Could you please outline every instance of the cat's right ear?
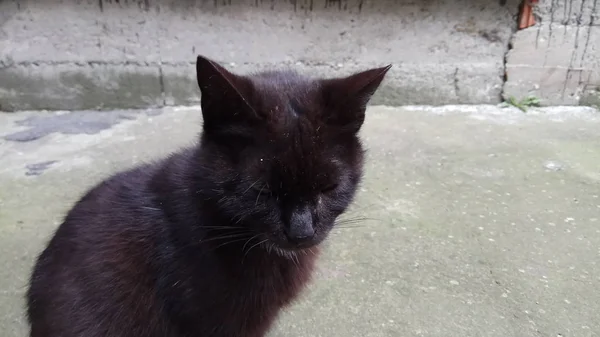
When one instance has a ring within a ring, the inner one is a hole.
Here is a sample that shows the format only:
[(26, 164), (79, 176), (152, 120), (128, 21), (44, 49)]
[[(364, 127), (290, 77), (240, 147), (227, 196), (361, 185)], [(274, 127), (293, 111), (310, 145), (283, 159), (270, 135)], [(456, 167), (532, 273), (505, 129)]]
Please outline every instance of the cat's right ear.
[(361, 127), (364, 121), (366, 108), (367, 104), (385, 77), (392, 65), (388, 66), (366, 70), (343, 78), (330, 79), (322, 81), (322, 88), (325, 103), (329, 111), (329, 115), (327, 119), (328, 124), (336, 127), (340, 130), (346, 132), (357, 133)]
[(198, 55), (196, 64), (197, 80), (201, 93), (201, 105), (204, 122), (204, 133), (245, 133), (254, 122), (258, 121), (258, 115), (251, 105), (249, 100), (252, 92), (252, 84), (247, 78), (233, 74), (215, 62), (203, 56)]

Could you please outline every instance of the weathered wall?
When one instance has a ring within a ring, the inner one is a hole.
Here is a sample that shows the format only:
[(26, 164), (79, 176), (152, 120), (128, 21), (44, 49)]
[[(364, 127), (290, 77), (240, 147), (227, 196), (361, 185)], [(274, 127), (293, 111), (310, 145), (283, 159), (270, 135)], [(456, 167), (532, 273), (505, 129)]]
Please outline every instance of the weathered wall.
[(560, 104), (573, 105), (579, 104), (600, 106), (600, 0), (542, 0), (535, 8), (538, 24), (534, 26), (517, 32), (512, 41), (512, 47), (507, 57), (507, 80), (505, 87), (504, 96), (519, 99), (528, 95), (540, 98), (543, 104), (548, 105)]
[(395, 64), (373, 103), (400, 104), (492, 103), (501, 101), (504, 71), (504, 59), (515, 25), (519, 0), (273, 0), (148, 0), (142, 1), (110, 0), (0, 0), (0, 109), (73, 109), (158, 106), (168, 104), (186, 104), (198, 102), (193, 63), (197, 54), (201, 53), (225, 63), (232, 71), (245, 72), (275, 67), (292, 66), (307, 74), (331, 76), (345, 74), (367, 67)]

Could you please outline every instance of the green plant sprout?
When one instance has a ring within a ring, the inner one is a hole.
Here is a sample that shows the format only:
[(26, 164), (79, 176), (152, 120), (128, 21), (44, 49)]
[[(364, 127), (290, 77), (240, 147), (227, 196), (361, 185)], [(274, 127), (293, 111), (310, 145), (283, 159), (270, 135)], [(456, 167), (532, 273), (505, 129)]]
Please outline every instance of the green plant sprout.
[(519, 101), (514, 97), (512, 96), (508, 98), (508, 100), (504, 103), (513, 106), (519, 109), (524, 112), (527, 112), (528, 109), (532, 107), (538, 107), (542, 104), (541, 103), (540, 99), (534, 96), (529, 96), (524, 98)]

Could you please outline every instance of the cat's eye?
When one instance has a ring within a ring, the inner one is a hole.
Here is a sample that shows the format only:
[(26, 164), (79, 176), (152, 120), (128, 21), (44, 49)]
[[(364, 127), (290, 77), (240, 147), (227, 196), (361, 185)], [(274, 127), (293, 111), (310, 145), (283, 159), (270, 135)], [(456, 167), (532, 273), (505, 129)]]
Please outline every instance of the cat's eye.
[(338, 184), (336, 183), (331, 183), (333, 184), (329, 184), (323, 187), (321, 190), (322, 193), (328, 193), (334, 191), (338, 186)]

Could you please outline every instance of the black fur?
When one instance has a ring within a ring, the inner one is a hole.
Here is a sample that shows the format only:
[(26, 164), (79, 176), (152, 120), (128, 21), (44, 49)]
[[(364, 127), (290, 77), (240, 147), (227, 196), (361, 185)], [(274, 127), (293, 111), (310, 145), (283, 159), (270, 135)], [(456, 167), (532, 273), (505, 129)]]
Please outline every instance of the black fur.
[(27, 305), (32, 337), (263, 337), (282, 308), (293, 300), (309, 279), (318, 251), (318, 244), (326, 238), (336, 219), (351, 203), (362, 174), (363, 151), (357, 133), (363, 123), (366, 104), (390, 67), (369, 70), (346, 78), (318, 80), (309, 79), (292, 72), (273, 72), (247, 76), (234, 75), (212, 61), (198, 56), (198, 83), (202, 92), (203, 130), (198, 146), (183, 150), (161, 161), (116, 174), (89, 191), (70, 211), (37, 261), (27, 295)]

